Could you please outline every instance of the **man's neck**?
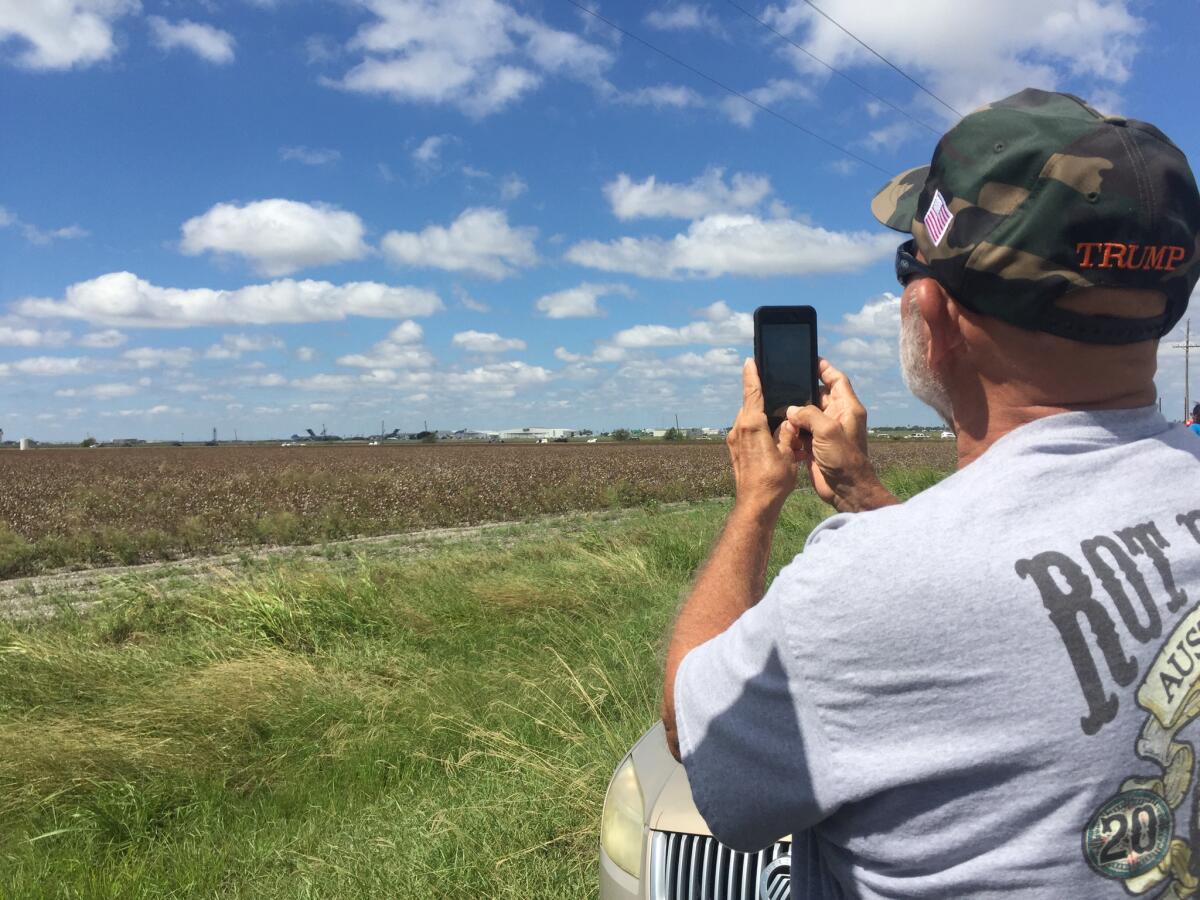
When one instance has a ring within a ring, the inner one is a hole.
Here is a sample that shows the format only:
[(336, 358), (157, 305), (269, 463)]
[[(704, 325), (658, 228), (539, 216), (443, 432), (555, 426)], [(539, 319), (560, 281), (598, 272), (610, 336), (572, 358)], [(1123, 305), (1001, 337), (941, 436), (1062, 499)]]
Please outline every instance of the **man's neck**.
[[(1041, 418), (1068, 412), (1129, 409), (1153, 405), (1156, 397), (1155, 387), (1151, 384), (1120, 394), (1094, 400), (1057, 403), (1022, 402), (1021, 398), (1005, 398), (1002, 390), (984, 391), (987, 400), (984, 404), (959, 402), (959, 398), (955, 398), (955, 430), (957, 437), (958, 469), (962, 468), (977, 459), (999, 439), (1013, 430)], [(960, 418), (957, 412), (961, 409), (970, 410), (968, 414)]]

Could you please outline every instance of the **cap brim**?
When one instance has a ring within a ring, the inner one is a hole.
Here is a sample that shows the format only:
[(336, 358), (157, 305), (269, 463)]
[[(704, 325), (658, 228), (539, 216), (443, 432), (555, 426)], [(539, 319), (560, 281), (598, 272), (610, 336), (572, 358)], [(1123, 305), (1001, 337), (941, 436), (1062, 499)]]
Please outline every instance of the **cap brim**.
[(882, 224), (892, 229), (905, 233), (911, 233), (912, 222), (916, 214), (919, 199), (931, 167), (926, 165), (907, 170), (894, 177), (877, 193), (871, 203), (871, 210), (876, 219)]

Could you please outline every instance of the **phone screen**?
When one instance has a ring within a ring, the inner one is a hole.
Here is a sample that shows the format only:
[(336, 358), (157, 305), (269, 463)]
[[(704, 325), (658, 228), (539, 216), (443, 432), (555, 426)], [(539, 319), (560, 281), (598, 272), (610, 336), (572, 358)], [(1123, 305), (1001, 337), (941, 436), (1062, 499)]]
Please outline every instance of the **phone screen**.
[(813, 396), (812, 373), (813, 358), (812, 329), (808, 324), (786, 323), (769, 323), (761, 328), (761, 342), (764, 371), (760, 373), (764, 395), (764, 405), (769, 417), (783, 418), (789, 405), (804, 405), (811, 402)]

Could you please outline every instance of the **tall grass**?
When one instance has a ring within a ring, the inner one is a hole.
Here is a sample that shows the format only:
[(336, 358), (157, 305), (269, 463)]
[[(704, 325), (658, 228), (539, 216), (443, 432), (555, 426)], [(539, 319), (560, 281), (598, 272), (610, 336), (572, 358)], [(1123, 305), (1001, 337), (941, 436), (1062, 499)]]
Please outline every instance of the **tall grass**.
[[(682, 592), (708, 548), (728, 506), (721, 501), (638, 515), (567, 537), (543, 536), (504, 547), (479, 544), (447, 548), (419, 559), (291, 563), (166, 592), (150, 582), (106, 601), (90, 616), (0, 625), (0, 896), (16, 898), (277, 898), (580, 897), (594, 895), (599, 813), (607, 778), (624, 751), (656, 717), (662, 638)], [(792, 557), (825, 511), (813, 497), (798, 495), (789, 502), (774, 546), (775, 567)]]

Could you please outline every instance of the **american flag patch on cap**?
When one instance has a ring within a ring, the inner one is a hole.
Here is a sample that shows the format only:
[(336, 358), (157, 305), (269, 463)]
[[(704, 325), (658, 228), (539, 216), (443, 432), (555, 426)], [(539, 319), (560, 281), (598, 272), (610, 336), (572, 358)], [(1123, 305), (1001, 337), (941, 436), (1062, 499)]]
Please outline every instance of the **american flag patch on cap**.
[(947, 232), (954, 217), (939, 190), (936, 190), (923, 221), (934, 246), (938, 246)]

